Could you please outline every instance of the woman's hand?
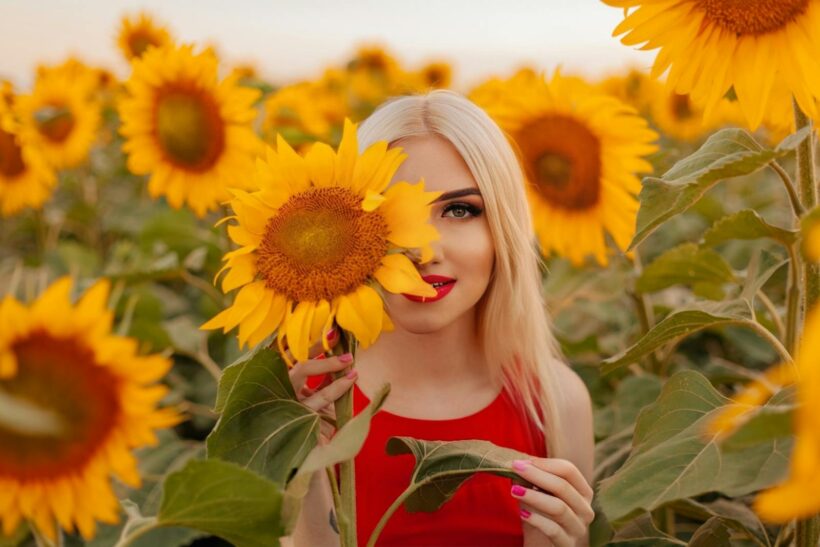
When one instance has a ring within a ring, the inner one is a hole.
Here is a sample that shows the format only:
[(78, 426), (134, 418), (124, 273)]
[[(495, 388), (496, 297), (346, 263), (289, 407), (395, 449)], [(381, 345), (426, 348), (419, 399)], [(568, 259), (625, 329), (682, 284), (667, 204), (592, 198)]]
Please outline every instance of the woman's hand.
[(591, 506), (593, 491), (576, 466), (569, 461), (555, 458), (535, 458), (531, 460), (514, 460), (512, 468), (522, 478), (536, 487), (535, 489), (513, 484), (510, 495), (520, 500), (520, 514), (523, 524), (525, 547), (547, 546), (564, 547), (578, 547), (588, 545), (588, 527), (594, 517), (594, 512)]
[[(343, 371), (353, 365), (353, 357), (349, 353), (338, 356), (325, 357), (321, 344), (317, 344), (309, 350), (308, 355), (315, 356), (306, 361), (296, 363), (289, 371), (289, 376), (298, 400), (306, 406), (321, 414), (330, 418), (335, 421), (335, 401), (351, 388), (357, 377), (357, 372), (351, 369), (346, 375), (334, 380), (330, 373)], [(330, 422), (322, 419), (320, 433), (320, 444), (327, 443), (334, 433), (334, 429)], [(306, 383), (308, 376), (327, 375), (323, 383), (314, 389), (310, 388)], [(332, 332), (328, 339), (331, 346), (338, 340), (338, 336), (332, 337)]]

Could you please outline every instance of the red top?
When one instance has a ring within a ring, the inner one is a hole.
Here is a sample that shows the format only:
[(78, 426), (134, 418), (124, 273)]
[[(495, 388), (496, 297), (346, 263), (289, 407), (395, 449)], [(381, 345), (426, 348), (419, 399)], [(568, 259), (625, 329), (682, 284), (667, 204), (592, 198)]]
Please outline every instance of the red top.
[[(485, 440), (538, 457), (546, 457), (545, 438), (537, 427), (528, 428), (526, 420), (515, 407), (506, 391), (502, 391), (490, 405), (471, 415), (455, 419), (427, 420), (399, 416), (382, 410), (374, 416), (368, 438), (355, 460), (358, 531), (358, 545), (364, 547), (381, 516), (408, 485), (414, 463), (413, 455), (388, 456), (385, 451), (386, 440), (392, 436), (408, 436), (428, 440), (457, 440), (476, 439)], [(465, 481), (452, 498), (434, 513), (407, 513), (403, 506), (396, 510), (381, 533), (377, 546), (487, 546), (498, 547), (523, 545), (523, 536), (518, 501), (510, 495), (511, 479), (480, 472)], [(354, 383), (354, 414), (358, 414), (370, 401)]]

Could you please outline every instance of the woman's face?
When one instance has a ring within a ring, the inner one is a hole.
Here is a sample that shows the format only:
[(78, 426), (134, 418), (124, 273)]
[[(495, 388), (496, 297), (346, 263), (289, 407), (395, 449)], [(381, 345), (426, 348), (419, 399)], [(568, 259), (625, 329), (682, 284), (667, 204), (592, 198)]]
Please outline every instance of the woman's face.
[(432, 204), (431, 221), (441, 235), (441, 239), (433, 243), (434, 255), (432, 260), (424, 264), (415, 263), (420, 273), (428, 283), (438, 285), (438, 296), (424, 299), (417, 297), (387, 293), (385, 298), (390, 315), (397, 328), (418, 334), (435, 332), (459, 320), (471, 320), (477, 304), (487, 289), (494, 265), (494, 247), (484, 210), (484, 203), (475, 180), (455, 147), (443, 137), (430, 135), (405, 138), (395, 143), (408, 155), (396, 173), (392, 181), (407, 181), (413, 183), (423, 178), (426, 190), (442, 192), (441, 196)]

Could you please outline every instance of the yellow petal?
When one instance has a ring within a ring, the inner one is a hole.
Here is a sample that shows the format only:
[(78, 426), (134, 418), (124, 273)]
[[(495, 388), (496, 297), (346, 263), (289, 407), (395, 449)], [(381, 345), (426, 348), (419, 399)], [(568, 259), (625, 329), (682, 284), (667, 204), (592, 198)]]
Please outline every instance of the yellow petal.
[(255, 277), (257, 272), (256, 267), (256, 256), (252, 254), (236, 256), (226, 267), (230, 268), (227, 275), (223, 278), (222, 285), (222, 291), (226, 293), (238, 287), (251, 282)]
[(370, 191), (367, 191), (366, 197), (362, 202), (362, 209), (366, 212), (372, 212), (376, 210), (386, 199), (384, 195)]
[(421, 296), (434, 297), (437, 293), (435, 289), (424, 281), (410, 259), (403, 254), (393, 253), (382, 258), (381, 267), (375, 272), (374, 277), (387, 290), (397, 294), (406, 293)]
[(319, 187), (326, 187), (334, 185), (335, 181), (335, 171), (336, 155), (332, 148), (325, 143), (317, 142), (310, 149), (305, 157), (307, 169), (314, 186)]
[(411, 248), (421, 248), (428, 247), (431, 242), (438, 240), (440, 236), (435, 228), (428, 222), (431, 209), (430, 203), (440, 194), (432, 192), (424, 192), (423, 183), (413, 184), (405, 182), (398, 182), (390, 187), (384, 194), (386, 199), (379, 210), (388, 225), (388, 240), (400, 247)]
[(254, 347), (260, 343), (264, 339), (276, 330), (280, 325), (287, 309), (287, 298), (282, 295), (274, 295), (266, 317), (256, 330), (249, 336), (248, 341), (249, 346)]
[(369, 286), (363, 285), (350, 294), (339, 297), (336, 318), (339, 325), (346, 330), (352, 332), (362, 347), (366, 348), (376, 340), (380, 332), (383, 319), (383, 305), (380, 295)]
[(342, 138), (338, 150), (336, 157), (336, 166), (335, 170), (337, 185), (350, 188), (353, 186), (353, 179), (358, 153), (358, 145), (356, 125), (349, 120), (345, 119)]
[(309, 338), (315, 307), (314, 302), (298, 302), (293, 311), (287, 314), (285, 327), (288, 346), (292, 355), (299, 361), (304, 361), (308, 359), (308, 353), (310, 342)]

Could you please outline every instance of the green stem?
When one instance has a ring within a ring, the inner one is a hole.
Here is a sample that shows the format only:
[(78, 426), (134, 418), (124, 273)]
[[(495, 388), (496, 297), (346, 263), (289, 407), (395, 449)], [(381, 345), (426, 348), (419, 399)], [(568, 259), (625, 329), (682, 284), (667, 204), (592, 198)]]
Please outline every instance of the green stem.
[[(784, 338), (786, 333), (786, 329), (774, 304), (761, 288), (757, 292), (757, 297), (767, 312), (775, 327), (778, 338)], [(791, 350), (787, 345), (787, 349)]]
[[(797, 175), (802, 204), (805, 210), (810, 211), (817, 205), (817, 191), (814, 172), (813, 133), (810, 132), (808, 137), (799, 145), (796, 152), (797, 158)], [(807, 260), (804, 266), (804, 312), (811, 308), (820, 298), (820, 266)], [(799, 130), (806, 126), (810, 126), (811, 122), (795, 101), (793, 103), (796, 129)]]
[(398, 496), (381, 517), (370, 536), (366, 547), (374, 547), (378, 538), (389, 519), (392, 515), (414, 491), (411, 484), (399, 497)]
[[(357, 547), (357, 539), (356, 506), (355, 487), (355, 471), (354, 458), (340, 463), (339, 478), (339, 505), (337, 509), (337, 516), (339, 527), (342, 547)], [(353, 416), (353, 389), (346, 391), (335, 403), (335, 412), (338, 432)], [(343, 347), (347, 352), (355, 353), (356, 340), (347, 333), (341, 333)], [(345, 372), (339, 372), (336, 377), (341, 377)]]
[(790, 245), (787, 248), (790, 257), (788, 275), (787, 302), (786, 325), (786, 331), (785, 338), (786, 348), (793, 354), (796, 348), (796, 342), (798, 333), (801, 290), (800, 285), (800, 278), (801, 265), (798, 255), (794, 247)]
[(745, 326), (756, 332), (760, 336), (768, 342), (777, 352), (781, 360), (785, 363), (791, 363), (793, 359), (791, 354), (783, 345), (766, 327), (754, 320), (741, 320), (733, 323)]
[[(803, 207), (808, 211), (812, 210), (817, 204), (817, 189), (815, 179), (813, 132), (809, 132), (809, 136), (797, 147), (797, 175)], [(820, 297), (820, 266), (812, 261), (805, 261), (803, 267), (803, 310), (804, 314), (813, 307)], [(820, 517), (814, 516), (796, 522), (795, 534), (796, 546), (801, 547), (816, 547), (820, 536)], [(796, 128), (799, 132), (803, 127), (810, 126), (811, 122), (794, 99), (793, 105)]]
[(783, 183), (786, 190), (795, 216), (799, 218), (805, 211), (801, 203), (793, 182), (789, 174), (775, 161), (773, 161), (768, 164), (778, 175)]

